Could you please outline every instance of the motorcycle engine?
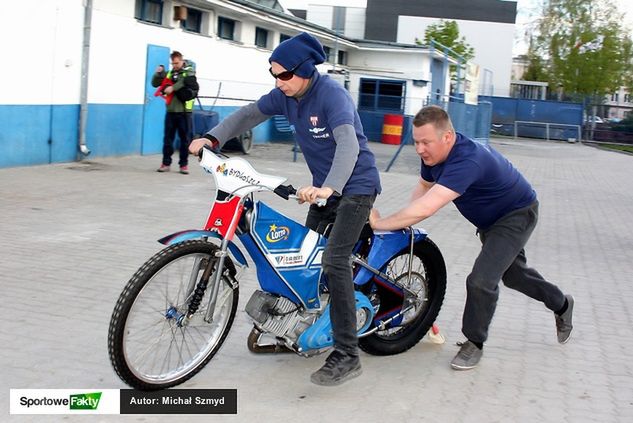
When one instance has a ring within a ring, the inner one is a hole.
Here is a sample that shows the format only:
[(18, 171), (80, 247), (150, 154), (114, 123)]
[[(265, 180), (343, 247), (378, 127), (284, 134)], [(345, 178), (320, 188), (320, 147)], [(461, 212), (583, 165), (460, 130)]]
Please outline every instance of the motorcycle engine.
[(284, 297), (256, 290), (251, 297), (248, 302), (245, 309), (248, 315), (253, 319), (256, 326), (262, 331), (294, 343), (302, 332), (313, 323), (318, 315), (314, 313), (303, 313), (302, 307)]

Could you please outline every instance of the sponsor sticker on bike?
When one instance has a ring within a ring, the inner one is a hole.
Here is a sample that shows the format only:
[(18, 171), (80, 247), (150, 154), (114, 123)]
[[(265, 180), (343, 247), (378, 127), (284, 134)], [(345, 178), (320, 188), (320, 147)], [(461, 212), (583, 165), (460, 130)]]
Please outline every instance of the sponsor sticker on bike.
[(266, 235), (266, 241), (270, 243), (275, 243), (283, 240), (287, 240), (290, 234), (290, 229), (285, 226), (278, 226), (275, 224), (270, 225), (268, 233)]
[(253, 177), (242, 170), (227, 167), (227, 163), (223, 163), (216, 168), (216, 172), (222, 175), (229, 177), (233, 177), (242, 181), (247, 184), (258, 185), (260, 184), (260, 180)]
[(278, 265), (286, 266), (291, 265), (303, 264), (304, 260), (303, 255), (301, 254), (289, 254), (287, 255), (279, 255), (273, 256), (275, 260)]

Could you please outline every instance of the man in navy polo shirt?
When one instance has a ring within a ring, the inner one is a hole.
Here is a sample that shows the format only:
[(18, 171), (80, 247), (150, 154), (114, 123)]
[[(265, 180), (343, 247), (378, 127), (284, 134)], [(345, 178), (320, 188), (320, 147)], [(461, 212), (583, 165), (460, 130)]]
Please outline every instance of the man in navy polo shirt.
[[(322, 233), (328, 223), (333, 223), (322, 259), (323, 268), (328, 280), (330, 295), (330, 314), (333, 330), (334, 348), (322, 368), (312, 374), (311, 381), (320, 385), (337, 385), (361, 374), (356, 327), (356, 310), (350, 256), (381, 187), (373, 153), (369, 149), (356, 108), (350, 95), (339, 83), (317, 72), (315, 65), (323, 63), (326, 58), (322, 45), (310, 34), (303, 33), (283, 42), (271, 53), (269, 73), (276, 79), (276, 88), (254, 103), (244, 106), (225, 119), (202, 138), (193, 140), (189, 148), (192, 154), (197, 154), (204, 145), (219, 147), (230, 139), (275, 115), (284, 115), (295, 128), (295, 136), (312, 175), (312, 186), (301, 188), (297, 194), (301, 202), (311, 203), (305, 226)], [(328, 199), (326, 206), (318, 207), (314, 204), (318, 198)]]
[(488, 329), (495, 310), (499, 291), (498, 285), (500, 280), (507, 286), (541, 302), (555, 313), (558, 343), (566, 343), (571, 335), (574, 300), (571, 295), (564, 295), (558, 287), (548, 282), (534, 269), (527, 266), (524, 247), (537, 223), (538, 205), (536, 194), (529, 183), (510, 162), (492, 148), (479, 144), (456, 132), (447, 113), (441, 107), (429, 106), (418, 112), (413, 121), (413, 138), (417, 152), (421, 159), (421, 179), (413, 191), (409, 205), (388, 217), (381, 218), (377, 210), (371, 210), (370, 225), (376, 230), (393, 230), (409, 226), (429, 217), (452, 200), (464, 217), (476, 226), (482, 244), (482, 248), (466, 281), (467, 295), (461, 330), (467, 339), (451, 363), (452, 369), (465, 370), (475, 368), (483, 354), (483, 345), (488, 336)]

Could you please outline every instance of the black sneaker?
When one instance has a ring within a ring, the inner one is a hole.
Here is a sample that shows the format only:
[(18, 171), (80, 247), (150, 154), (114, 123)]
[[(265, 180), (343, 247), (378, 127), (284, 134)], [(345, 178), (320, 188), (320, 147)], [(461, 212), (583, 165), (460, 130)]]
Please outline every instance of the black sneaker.
[(333, 386), (338, 385), (361, 374), (362, 370), (359, 357), (351, 355), (335, 350), (327, 357), (325, 364), (317, 371), (311, 375), (311, 381), (317, 385), (328, 386)]
[(566, 343), (570, 338), (573, 327), (572, 322), (573, 309), (574, 305), (574, 300), (573, 296), (569, 295), (564, 295), (568, 302), (568, 306), (565, 312), (561, 315), (555, 314), (555, 319), (556, 323), (557, 333), (558, 342), (562, 344)]
[(483, 354), (483, 350), (478, 348), (475, 344), (468, 340), (468, 341), (461, 343), (456, 344), (461, 347), (460, 350), (454, 358), (451, 363), (451, 367), (456, 370), (468, 370), (473, 368), (477, 366)]

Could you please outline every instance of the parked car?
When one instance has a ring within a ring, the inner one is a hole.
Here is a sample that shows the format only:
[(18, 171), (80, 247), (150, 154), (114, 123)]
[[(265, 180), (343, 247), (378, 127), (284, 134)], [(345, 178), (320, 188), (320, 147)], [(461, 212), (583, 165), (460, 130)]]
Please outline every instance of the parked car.
[(590, 125), (591, 123), (595, 122), (596, 125), (600, 124), (604, 124), (605, 122), (601, 117), (597, 116), (593, 116), (589, 117), (585, 116), (584, 119), (584, 121), (586, 125)]

